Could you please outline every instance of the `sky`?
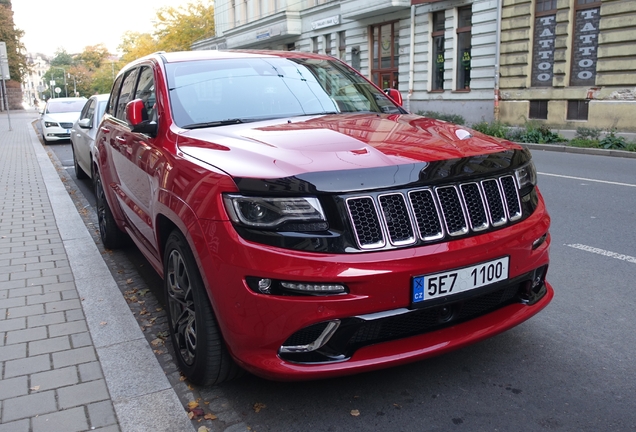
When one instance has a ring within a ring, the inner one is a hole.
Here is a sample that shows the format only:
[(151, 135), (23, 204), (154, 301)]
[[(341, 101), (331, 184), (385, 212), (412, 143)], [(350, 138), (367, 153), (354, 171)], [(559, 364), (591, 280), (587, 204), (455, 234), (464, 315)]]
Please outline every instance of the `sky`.
[(193, 0), (107, 0), (98, 2), (93, 0), (12, 0), (15, 27), (26, 32), (21, 40), (29, 53), (41, 53), (52, 57), (61, 47), (69, 54), (81, 53), (85, 47), (103, 43), (111, 53), (118, 54), (117, 48), (121, 44), (123, 32), (130, 31), (145, 33), (152, 33), (154, 20), (159, 9), (166, 6), (179, 7), (193, 2)]

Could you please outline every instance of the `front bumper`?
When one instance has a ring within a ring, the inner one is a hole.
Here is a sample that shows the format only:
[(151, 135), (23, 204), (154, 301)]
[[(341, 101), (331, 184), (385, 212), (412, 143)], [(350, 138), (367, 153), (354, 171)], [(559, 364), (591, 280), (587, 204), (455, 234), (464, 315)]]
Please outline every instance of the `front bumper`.
[[(232, 355), (240, 365), (254, 374), (277, 380), (315, 379), (367, 371), (404, 363), (440, 354), (492, 336), (523, 322), (543, 309), (553, 297), (552, 287), (542, 279), (531, 302), (524, 300), (520, 294), (539, 268), (547, 269), (550, 235), (536, 248), (532, 244), (548, 232), (550, 220), (541, 200), (535, 212), (526, 220), (503, 229), (468, 238), (420, 247), (356, 254), (322, 254), (287, 250), (249, 242), (239, 237), (229, 222), (200, 221), (207, 240), (207, 249), (197, 251), (206, 283), (222, 334)], [(411, 278), (463, 267), (506, 255), (510, 257), (509, 279), (506, 283), (436, 304), (434, 308), (411, 308)], [(258, 293), (250, 289), (245, 280), (247, 276), (304, 282), (345, 284), (349, 290), (347, 294), (328, 296), (283, 296)], [(285, 348), (306, 345), (310, 338), (293, 338), (313, 327), (313, 335), (322, 335), (325, 323), (338, 321), (338, 328), (319, 348), (311, 350), (309, 355), (300, 355)], [(498, 297), (484, 306), (474, 305), (483, 296)], [(452, 319), (438, 318), (445, 308), (452, 308)]]
[(71, 135), (70, 133), (70, 129), (66, 129), (59, 127), (43, 127), (43, 135), (46, 141), (69, 140)]

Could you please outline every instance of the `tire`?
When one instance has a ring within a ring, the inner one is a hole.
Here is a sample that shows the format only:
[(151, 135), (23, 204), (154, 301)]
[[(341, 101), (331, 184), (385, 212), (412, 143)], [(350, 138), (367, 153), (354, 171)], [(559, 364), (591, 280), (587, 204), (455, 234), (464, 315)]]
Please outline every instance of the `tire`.
[(96, 203), (99, 226), (100, 236), (104, 247), (108, 249), (117, 249), (123, 247), (126, 243), (126, 234), (118, 228), (106, 199), (101, 179), (98, 174), (95, 180), (95, 187)]
[(164, 253), (164, 287), (166, 298), (168, 324), (175, 356), (181, 371), (191, 383), (204, 386), (209, 386), (233, 379), (241, 374), (241, 370), (231, 357), (225, 345), (195, 260), (185, 238), (179, 231), (175, 230), (168, 237)]
[(88, 176), (84, 170), (80, 167), (77, 160), (73, 143), (71, 142), (72, 147), (73, 161), (75, 172), (76, 178), (80, 180), (86, 179), (89, 177)]

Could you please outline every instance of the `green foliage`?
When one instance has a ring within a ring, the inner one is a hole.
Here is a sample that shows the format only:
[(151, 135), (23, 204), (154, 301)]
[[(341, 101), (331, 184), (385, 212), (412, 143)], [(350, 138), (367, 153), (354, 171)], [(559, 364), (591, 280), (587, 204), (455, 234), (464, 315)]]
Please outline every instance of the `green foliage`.
[(573, 139), (568, 143), (569, 146), (583, 148), (600, 148), (599, 143), (599, 141), (594, 139), (582, 138), (578, 137)]
[(450, 114), (433, 111), (417, 111), (416, 114), (427, 117), (441, 120), (460, 125), (464, 125), (466, 122), (464, 117), (460, 115), (456, 114)]
[(6, 45), (7, 54), (9, 66), (9, 72), (11, 79), (17, 82), (22, 82), (22, 78), (28, 73), (28, 68), (27, 59), (25, 54), (26, 50), (21, 40), (25, 32), (16, 28), (13, 19), (13, 13), (10, 2), (0, 2), (0, 41), (4, 41)]
[(501, 138), (506, 138), (509, 130), (508, 126), (502, 123), (497, 121), (489, 123), (484, 121), (471, 125), (471, 128), (475, 130), (490, 136)]
[(575, 140), (577, 138), (581, 139), (594, 140), (599, 141), (602, 129), (594, 128), (578, 127), (576, 130)]
[(621, 136), (616, 136), (616, 131), (613, 129), (608, 131), (607, 135), (602, 139), (601, 139), (599, 143), (602, 148), (609, 149), (614, 149), (623, 150), (627, 147), (627, 143), (625, 138)]
[(551, 131), (547, 126), (539, 124), (535, 122), (530, 121), (525, 123), (524, 128), (511, 132), (507, 138), (515, 142), (528, 143), (537, 143), (542, 144), (564, 142), (568, 140), (558, 134)]

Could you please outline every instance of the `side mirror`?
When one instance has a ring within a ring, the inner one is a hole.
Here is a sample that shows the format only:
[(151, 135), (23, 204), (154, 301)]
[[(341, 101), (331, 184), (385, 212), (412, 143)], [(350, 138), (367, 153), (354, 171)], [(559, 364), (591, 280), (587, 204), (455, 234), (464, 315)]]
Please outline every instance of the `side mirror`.
[(157, 125), (156, 121), (148, 120), (148, 117), (145, 104), (142, 99), (136, 99), (126, 103), (126, 118), (128, 122), (132, 127), (132, 132), (143, 133), (154, 137), (157, 133)]
[(78, 121), (78, 126), (81, 128), (85, 129), (89, 129), (92, 127), (90, 118), (83, 118)]
[(404, 105), (403, 104), (403, 99), (401, 94), (398, 89), (388, 88), (383, 90), (394, 102), (400, 106)]

